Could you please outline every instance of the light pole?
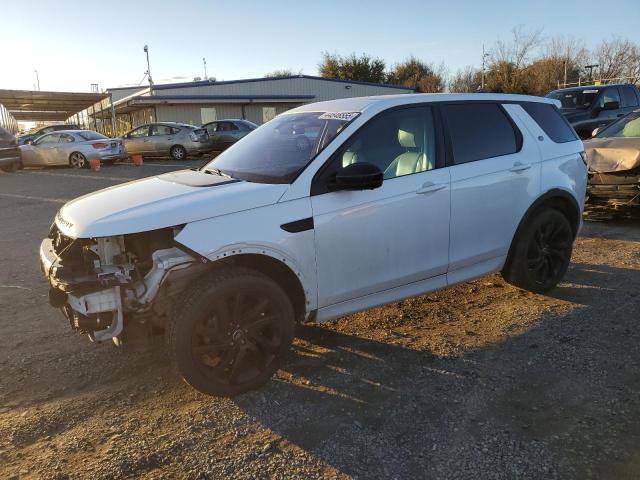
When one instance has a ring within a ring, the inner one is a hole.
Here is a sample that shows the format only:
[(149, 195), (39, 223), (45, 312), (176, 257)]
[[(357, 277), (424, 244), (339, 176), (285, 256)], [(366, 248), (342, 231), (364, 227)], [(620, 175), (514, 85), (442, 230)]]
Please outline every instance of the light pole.
[(207, 74), (207, 67), (206, 58), (203, 57), (204, 73), (204, 80), (206, 80), (208, 79)]
[(37, 90), (40, 91), (40, 89), (39, 74), (37, 70), (34, 70), (36, 76), (37, 84)]
[(588, 65), (584, 65), (586, 66), (584, 68), (588, 70), (589, 73), (588, 74), (589, 82), (593, 81), (592, 80), (592, 73), (593, 69), (599, 67), (599, 64), (592, 64)]
[(148, 45), (144, 45), (144, 51), (146, 55), (147, 67), (146, 75), (147, 75), (150, 87), (150, 94), (153, 95), (153, 82), (150, 70), (149, 54), (149, 50)]

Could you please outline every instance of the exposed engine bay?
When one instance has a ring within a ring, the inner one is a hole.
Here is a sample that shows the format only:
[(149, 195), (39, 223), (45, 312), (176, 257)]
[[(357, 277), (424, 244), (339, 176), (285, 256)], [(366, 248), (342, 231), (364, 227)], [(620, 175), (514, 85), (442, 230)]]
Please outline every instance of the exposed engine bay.
[(82, 239), (75, 239), (64, 236), (54, 223), (47, 238), (41, 244), (41, 267), (50, 284), (49, 300), (52, 306), (61, 308), (74, 330), (88, 334), (92, 340), (101, 341), (112, 339), (116, 344), (120, 343), (125, 323), (134, 322), (151, 327), (163, 327), (174, 298), (185, 287), (187, 282), (204, 267), (205, 260), (173, 240), (182, 227), (173, 227), (139, 233), (109, 237)]

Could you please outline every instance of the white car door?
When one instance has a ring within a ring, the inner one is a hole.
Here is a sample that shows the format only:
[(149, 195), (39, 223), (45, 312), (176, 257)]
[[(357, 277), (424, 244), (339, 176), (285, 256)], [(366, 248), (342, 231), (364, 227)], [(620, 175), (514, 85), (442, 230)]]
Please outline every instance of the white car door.
[(500, 104), (487, 102), (446, 104), (440, 107), (448, 134), (451, 156), (451, 233), (450, 244), (449, 283), (454, 283), (500, 269), (503, 264), (519, 222), (540, 193), (540, 160), (539, 151), (532, 138), (523, 125), (518, 125), (519, 119), (510, 117)]
[[(445, 277), (448, 263), (449, 219), (449, 170), (443, 167), (441, 134), (436, 125), (431, 107), (420, 106), (387, 111), (373, 118), (344, 143), (314, 178), (311, 195), (315, 235), (318, 282), (318, 304), (319, 308), (438, 276)], [(347, 191), (332, 191), (331, 185), (337, 173), (353, 163), (371, 163), (385, 173), (382, 186), (371, 190)]]

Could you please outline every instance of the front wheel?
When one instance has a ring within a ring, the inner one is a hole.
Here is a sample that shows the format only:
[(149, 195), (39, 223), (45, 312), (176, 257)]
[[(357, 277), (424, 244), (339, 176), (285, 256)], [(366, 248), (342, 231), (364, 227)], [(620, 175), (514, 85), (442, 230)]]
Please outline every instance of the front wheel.
[(171, 147), (170, 153), (171, 157), (175, 160), (185, 160), (187, 156), (187, 152), (185, 148), (182, 146), (178, 145)]
[(87, 160), (85, 156), (81, 153), (79, 152), (75, 152), (70, 155), (69, 161), (70, 165), (74, 168), (85, 168), (87, 165)]
[(0, 171), (2, 171), (6, 173), (12, 173), (18, 170), (21, 166), (19, 162), (14, 162), (12, 163), (7, 165), (3, 167), (0, 167)]
[(206, 394), (225, 396), (234, 396), (257, 388), (266, 383), (279, 367), (292, 342), (294, 330), (294, 312), (290, 300), (280, 286), (268, 277), (256, 271), (242, 268), (236, 268), (231, 270), (222, 270), (198, 282), (198, 289), (194, 289), (177, 307), (167, 329), (169, 349), (175, 365), (186, 382), (196, 389)]
[(511, 257), (502, 274), (506, 281), (518, 287), (537, 293), (543, 293), (555, 287), (566, 273), (571, 258), (574, 236), (569, 222), (565, 216), (555, 209), (545, 208), (535, 215), (523, 228), (515, 240)]

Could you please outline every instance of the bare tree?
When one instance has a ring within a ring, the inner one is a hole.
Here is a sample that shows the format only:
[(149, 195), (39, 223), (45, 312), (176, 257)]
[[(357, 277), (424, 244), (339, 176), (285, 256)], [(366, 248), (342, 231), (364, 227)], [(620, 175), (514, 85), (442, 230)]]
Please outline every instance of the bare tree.
[(535, 49), (539, 47), (541, 43), (542, 30), (526, 30), (520, 26), (512, 28), (512, 39), (508, 42), (499, 39), (490, 52), (490, 58), (486, 84), (489, 90), (516, 93), (526, 93), (527, 88), (524, 79), (524, 71)]
[(599, 78), (606, 79), (630, 77), (626, 80), (634, 83), (640, 81), (640, 47), (636, 44), (626, 39), (618, 38), (612, 38), (614, 39), (602, 41), (595, 49), (592, 54), (592, 58), (599, 66)]
[(471, 66), (467, 66), (463, 69), (459, 69), (449, 81), (448, 86), (449, 91), (453, 93), (469, 93), (477, 91), (481, 86), (481, 71)]

